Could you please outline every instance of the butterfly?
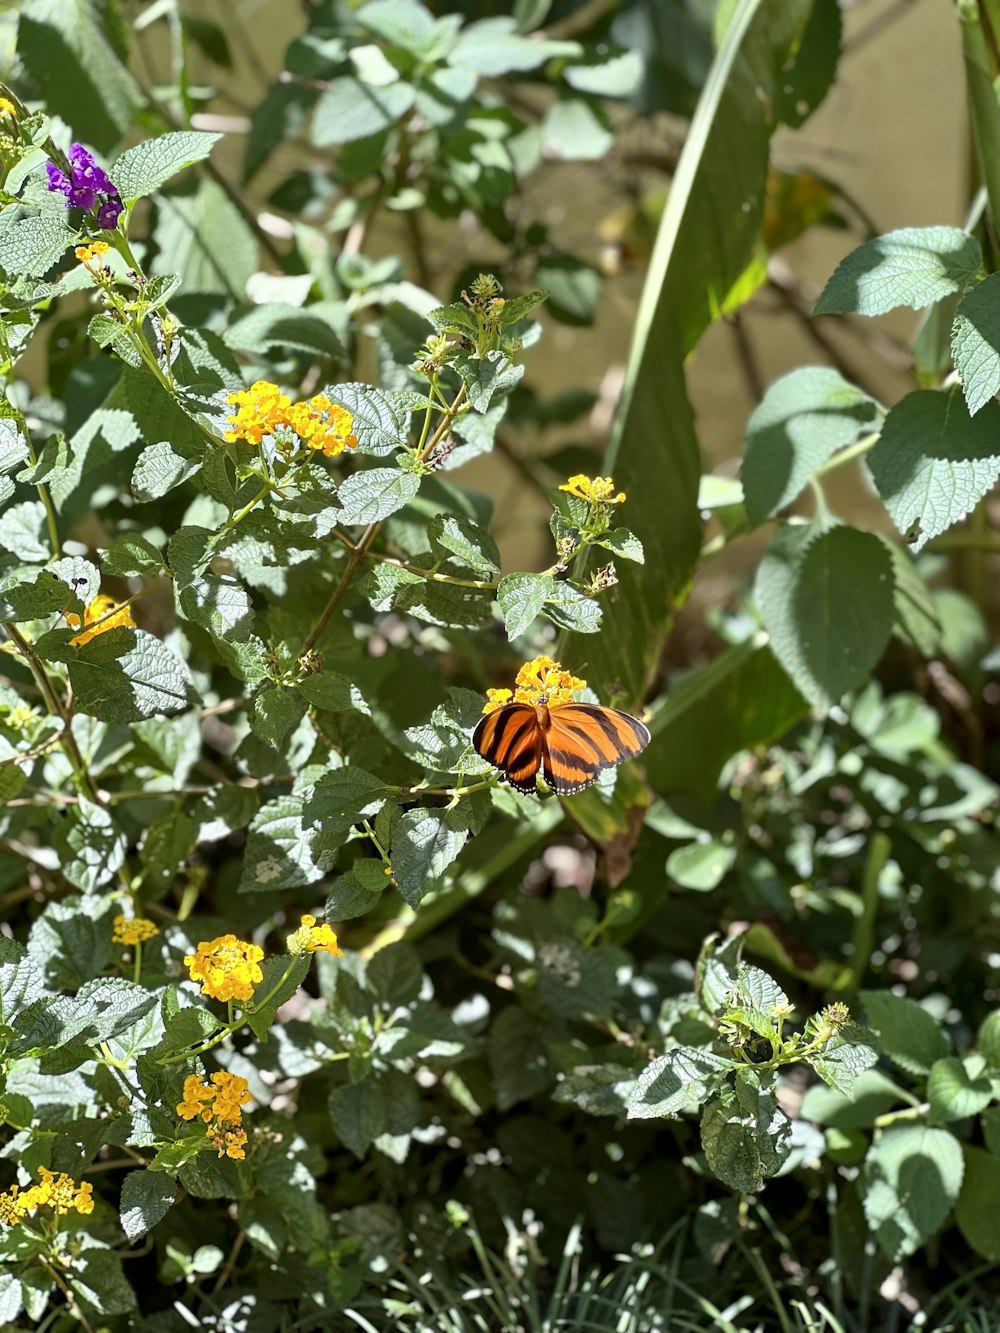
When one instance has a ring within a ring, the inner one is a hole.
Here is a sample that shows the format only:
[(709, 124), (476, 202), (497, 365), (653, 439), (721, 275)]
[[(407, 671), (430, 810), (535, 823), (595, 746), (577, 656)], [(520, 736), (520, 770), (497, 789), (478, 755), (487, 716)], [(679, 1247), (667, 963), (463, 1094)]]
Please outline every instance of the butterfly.
[(479, 755), (501, 771), (510, 785), (526, 794), (535, 794), (537, 774), (542, 770), (547, 785), (560, 797), (578, 792), (595, 783), (602, 772), (640, 753), (650, 742), (650, 733), (643, 723), (625, 712), (599, 705), (574, 702), (549, 703), (543, 694), (533, 703), (510, 702), (484, 716), (476, 726), (471, 742)]

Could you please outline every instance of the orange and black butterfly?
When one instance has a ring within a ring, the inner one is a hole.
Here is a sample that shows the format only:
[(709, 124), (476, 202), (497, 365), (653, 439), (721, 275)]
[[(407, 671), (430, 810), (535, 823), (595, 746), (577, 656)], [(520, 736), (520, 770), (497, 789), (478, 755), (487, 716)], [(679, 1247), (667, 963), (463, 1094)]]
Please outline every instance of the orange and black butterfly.
[(595, 782), (603, 771), (639, 754), (649, 743), (650, 733), (642, 722), (626, 713), (605, 706), (574, 702), (551, 702), (542, 693), (532, 702), (507, 702), (481, 719), (473, 732), (473, 746), (480, 756), (503, 772), (508, 783), (521, 792), (532, 794), (536, 791), (536, 777), (541, 770), (549, 787), (560, 797), (581, 791)]

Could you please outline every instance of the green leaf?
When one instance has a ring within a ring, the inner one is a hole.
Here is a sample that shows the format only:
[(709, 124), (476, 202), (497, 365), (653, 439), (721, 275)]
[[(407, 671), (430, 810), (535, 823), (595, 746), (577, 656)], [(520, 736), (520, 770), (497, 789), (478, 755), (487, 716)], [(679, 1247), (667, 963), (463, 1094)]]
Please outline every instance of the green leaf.
[(864, 1206), (865, 1216), (884, 1253), (893, 1262), (914, 1252), (944, 1224), (959, 1194), (964, 1172), (962, 1148), (949, 1131), (920, 1125), (895, 1125), (881, 1131), (867, 1154), (864, 1170)]
[(450, 65), (467, 67), (483, 75), (494, 77), (518, 71), (534, 70), (549, 60), (557, 58), (578, 59), (582, 54), (582, 49), (577, 42), (529, 38), (518, 32), (514, 17), (503, 16), (483, 19), (467, 24), (447, 58)]
[(613, 56), (604, 56), (599, 63), (588, 65), (570, 65), (562, 69), (562, 76), (568, 85), (577, 91), (591, 96), (617, 98), (631, 98), (641, 86), (644, 72), (644, 60), (637, 50), (629, 50)]
[(710, 665), (695, 670), (677, 684), (651, 722), (652, 740), (642, 759), (653, 788), (662, 794), (681, 791), (711, 802), (714, 798), (718, 776), (725, 762), (738, 751), (770, 743), (782, 735), (807, 712), (806, 704), (767, 646), (767, 636), (761, 633), (723, 651)]
[(468, 836), (468, 829), (458, 811), (418, 810), (407, 811), (399, 822), (393, 838), (390, 857), (394, 879), (404, 899), (413, 909), (418, 906), (430, 881), (438, 879), (459, 854)]
[(907, 551), (888, 538), (883, 539), (892, 559), (894, 586), (894, 602), (897, 630), (906, 636), (923, 656), (931, 658), (941, 651), (941, 627), (932, 595)]
[(353, 420), (352, 431), (358, 442), (356, 452), (376, 456), (386, 456), (402, 448), (406, 442), (409, 411), (404, 397), (364, 383), (344, 383), (326, 386), (323, 392), (331, 401), (350, 412)]
[(343, 511), (338, 516), (339, 521), (346, 524), (369, 524), (380, 521), (403, 507), (417, 495), (420, 483), (418, 475), (395, 468), (373, 468), (351, 474), (341, 485), (337, 497)]
[(39, 619), (56, 612), (73, 608), (74, 599), (68, 592), (65, 584), (52, 569), (40, 570), (36, 567), (14, 569), (8, 576), (0, 579), (0, 620), (11, 621), (15, 623)]
[(343, 838), (313, 829), (306, 830), (303, 824), (303, 801), (299, 796), (285, 795), (264, 804), (254, 817), (249, 827), (240, 885), (240, 892), (259, 890), (268, 891), (313, 883), (322, 878), (331, 868)]
[(363, 915), (373, 908), (390, 882), (390, 877), (382, 861), (374, 858), (358, 858), (347, 873), (337, 878), (324, 906), (324, 916), (331, 921), (343, 921)]
[(587, 679), (602, 698), (616, 692), (626, 708), (642, 699), (679, 601), (686, 595), (701, 543), (701, 521), (697, 506), (700, 460), (685, 384), (684, 362), (711, 321), (716, 318), (757, 253), (763, 212), (769, 138), (777, 124), (773, 112), (785, 66), (798, 48), (811, 13), (811, 0), (746, 0), (727, 26), (689, 129), (660, 223), (635, 323), (624, 383), (602, 469), (628, 497), (622, 516), (644, 547), (645, 564), (620, 569), (619, 583), (605, 609), (602, 635), (577, 644), (561, 642), (556, 657), (587, 661)]
[(338, 1138), (358, 1159), (363, 1159), (373, 1141), (386, 1131), (388, 1116), (385, 1098), (379, 1082), (375, 1077), (369, 1077), (358, 1083), (343, 1086), (334, 1090), (329, 1099), (330, 1114)]
[(963, 1144), (965, 1170), (960, 1193), (955, 1208), (956, 1221), (965, 1239), (975, 1252), (993, 1263), (1000, 1262), (1000, 1230), (997, 1226), (996, 1200), (1000, 1195), (1000, 1158), (978, 1147)]
[(548, 575), (526, 574), (512, 574), (501, 579), (498, 586), (497, 599), (504, 618), (504, 623), (508, 638), (512, 640), (524, 634), (539, 614), (554, 589), (554, 580)]
[(453, 556), (465, 567), (486, 574), (498, 572), (500, 568), (500, 554), (495, 542), (488, 532), (469, 520), (451, 515), (438, 514), (434, 516), (428, 526), (428, 536), (433, 550)]
[(316, 103), (312, 131), (312, 142), (319, 147), (349, 143), (376, 135), (389, 128), (413, 106), (416, 92), (411, 85), (401, 80), (387, 85), (376, 86), (349, 76), (331, 80)]
[(110, 722), (130, 722), (160, 714), (172, 714), (199, 701), (188, 666), (174, 652), (153, 635), (138, 629), (118, 627), (103, 631), (85, 644), (73, 648), (69, 641), (72, 636), (70, 631), (51, 631), (38, 641), (37, 650), (43, 658), (67, 664), (77, 710)]
[(435, 48), (443, 30), (447, 31), (446, 25), (438, 22), (430, 11), (418, 0), (372, 0), (357, 11), (356, 17), (359, 22), (394, 45), (416, 56), (428, 58), (435, 54)]
[(84, 1248), (68, 1276), (68, 1283), (83, 1306), (107, 1315), (127, 1314), (136, 1308), (136, 1296), (123, 1271), (121, 1255), (108, 1248)]
[(0, 267), (9, 274), (43, 276), (62, 257), (78, 237), (58, 216), (40, 215), (0, 224)]
[(587, 596), (567, 580), (553, 580), (551, 590), (542, 608), (543, 614), (560, 627), (580, 633), (593, 634), (600, 629), (603, 613), (601, 605), (595, 600)]
[(632, 532), (626, 528), (621, 527), (613, 530), (596, 539), (594, 544), (611, 551), (620, 557), (640, 564), (644, 563), (644, 550), (642, 545)]
[(949, 1054), (949, 1041), (935, 1018), (913, 1000), (896, 996), (887, 991), (862, 991), (859, 997), (866, 1014), (868, 1025), (877, 1037), (880, 1049), (909, 1074), (926, 1075), (936, 1061)]
[(530, 1014), (516, 1004), (501, 1010), (490, 1027), (487, 1042), (487, 1054), (496, 1096), (497, 1109), (502, 1112), (548, 1087), (553, 1081), (554, 1075), (540, 1030)]
[(776, 112), (783, 123), (795, 127), (801, 125), (824, 99), (835, 77), (841, 50), (842, 17), (838, 0), (814, 0), (808, 23), (798, 45), (782, 68)]
[(143, 503), (160, 498), (196, 473), (201, 465), (199, 460), (182, 456), (176, 453), (168, 441), (161, 441), (144, 449), (136, 461), (132, 477), (131, 488), (136, 500)]
[(507, 394), (520, 382), (525, 370), (524, 365), (512, 362), (505, 352), (495, 350), (487, 352), (482, 358), (460, 353), (455, 362), (455, 366), (465, 386), (468, 399), (475, 411), (481, 413), (486, 412), (494, 396)]
[(318, 675), (307, 676), (298, 683), (297, 689), (310, 705), (327, 711), (338, 712), (351, 710), (370, 715), (370, 710), (359, 689), (345, 677), (332, 672), (326, 672)]
[(404, 941), (397, 941), (379, 950), (370, 961), (367, 972), (368, 981), (375, 989), (380, 999), (392, 1008), (410, 1004), (418, 998), (423, 982), (423, 968), (416, 950)]
[(771, 542), (759, 567), (754, 591), (771, 638), (771, 648), (801, 693), (818, 708), (828, 708), (847, 691), (864, 683), (881, 656), (893, 629), (894, 617), (892, 561), (879, 537), (840, 525), (817, 533), (812, 525), (781, 529)]
[(764, 1179), (777, 1174), (791, 1150), (791, 1123), (778, 1106), (773, 1094), (761, 1088), (760, 1077), (753, 1069), (742, 1068), (737, 1072), (735, 1090), (726, 1089), (705, 1108), (701, 1124), (701, 1141), (710, 1169), (729, 1187), (747, 1193), (759, 1189)]
[(163, 194), (158, 202), (154, 241), (157, 253), (166, 258), (170, 269), (157, 267), (155, 271), (178, 273), (186, 294), (223, 295), (240, 302), (244, 300), (247, 281), (258, 267), (257, 240), (241, 213), (215, 181), (209, 178), (202, 178), (193, 194)]
[(160, 1173), (143, 1170), (136, 1170), (127, 1174), (122, 1183), (120, 1199), (120, 1218), (123, 1231), (131, 1244), (135, 1244), (163, 1218), (177, 1198), (178, 1188), (174, 1181)]
[(982, 256), (977, 240), (965, 231), (952, 227), (903, 228), (870, 240), (850, 253), (840, 264), (828, 282), (815, 308), (815, 314), (855, 312), (870, 316), (882, 314), (899, 306), (917, 309), (934, 303), (950, 293), (962, 291), (974, 281), (982, 268)]
[(159, 890), (168, 888), (187, 860), (194, 847), (196, 838), (196, 829), (192, 817), (178, 808), (168, 812), (152, 823), (145, 832), (140, 853), (140, 860), (144, 868), (144, 885), (155, 894)]
[(733, 1060), (706, 1049), (680, 1046), (653, 1060), (639, 1076), (627, 1102), (629, 1119), (662, 1118), (697, 1109), (718, 1089), (726, 1075), (737, 1066)]
[(980, 1027), (977, 1042), (977, 1048), (987, 1062), (991, 1070), (1000, 1071), (1000, 1009), (988, 1015)]
[(136, 200), (152, 193), (184, 168), (208, 157), (213, 145), (223, 137), (218, 133), (187, 131), (176, 131), (146, 140), (126, 150), (117, 158), (110, 172), (122, 199), (129, 206)]
[(74, 128), (77, 137), (105, 152), (117, 144), (131, 127), (134, 113), (141, 101), (140, 92), (126, 66), (121, 52), (116, 13), (100, 0), (26, 0), (20, 10), (17, 39), (19, 57), (30, 76), (35, 94), (46, 103), (48, 111), (57, 115)]
[(28, 954), (24, 946), (14, 940), (3, 938), (0, 942), (0, 1030), (11, 1025), (17, 1013), (42, 997), (45, 987), (45, 981), (42, 973)]
[(852, 1097), (858, 1079), (877, 1062), (877, 1052), (863, 1041), (858, 1039), (850, 1026), (831, 1038), (819, 1054), (809, 1057), (809, 1064), (828, 1086), (848, 1097)]
[(879, 415), (878, 407), (869, 396), (843, 379), (837, 371), (827, 367), (809, 367), (791, 372), (770, 387), (748, 422), (744, 443), (742, 477), (747, 513), (752, 523), (756, 525), (791, 503), (818, 469), (841, 448), (853, 442), (865, 428), (870, 428)]
[(14, 555), (20, 560), (33, 563), (41, 563), (48, 560), (51, 554), (47, 539), (44, 504), (39, 500), (29, 500), (12, 506), (0, 516), (0, 548)]
[(232, 320), (223, 335), (226, 346), (258, 356), (279, 349), (304, 352), (308, 354), (343, 359), (345, 354), (341, 343), (327, 321), (309, 311), (276, 301), (252, 307)]
[(997, 309), (1000, 298), (1000, 274), (992, 273), (963, 297), (956, 310), (951, 332), (951, 344), (955, 365), (960, 377), (970, 417), (976, 414), (1000, 389), (1000, 316)]
[(125, 532), (116, 536), (106, 551), (102, 553), (101, 564), (105, 573), (122, 577), (136, 575), (158, 576), (163, 570), (163, 559), (159, 550), (145, 536), (135, 532)]
[(1000, 475), (1000, 403), (989, 401), (971, 418), (957, 390), (946, 392), (923, 390), (910, 393), (890, 411), (877, 444), (867, 459), (879, 493), (899, 531), (906, 537), (914, 553), (926, 543), (966, 516), (993, 486)]
[[(601, 116), (589, 102), (581, 98), (566, 98), (554, 102), (546, 114), (541, 127), (543, 150), (548, 158), (570, 161), (598, 161), (605, 157), (613, 145), (614, 137), (605, 118)], [(554, 305), (558, 303), (557, 289), (550, 287), (551, 297)], [(537, 279), (549, 286), (549, 278), (540, 271)], [(596, 270), (591, 270), (599, 288), (600, 278)]]
[(717, 887), (734, 863), (736, 854), (735, 846), (713, 841), (693, 843), (674, 850), (667, 859), (666, 872), (683, 887), (698, 891), (711, 891)]
[(985, 1061), (979, 1056), (968, 1056), (963, 1060), (952, 1056), (935, 1061), (928, 1077), (927, 1096), (930, 1106), (930, 1123), (939, 1125), (979, 1114), (994, 1098), (992, 1080), (985, 1071)]
[(53, 846), (59, 854), (61, 872), (68, 881), (88, 894), (113, 880), (115, 874), (124, 862), (128, 841), (125, 832), (117, 827), (111, 814), (103, 807), (81, 797), (78, 804), (72, 807), (57, 826), (52, 837)]

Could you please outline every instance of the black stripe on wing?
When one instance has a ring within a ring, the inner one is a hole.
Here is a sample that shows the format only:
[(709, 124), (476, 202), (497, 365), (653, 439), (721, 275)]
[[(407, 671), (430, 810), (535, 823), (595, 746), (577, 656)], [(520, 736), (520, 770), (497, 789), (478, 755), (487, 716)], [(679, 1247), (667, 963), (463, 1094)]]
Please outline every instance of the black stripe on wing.
[(534, 794), (536, 790), (536, 777), (542, 762), (542, 734), (534, 708), (524, 704), (508, 704), (503, 708), (482, 718), (475, 728), (472, 738), (474, 749), (488, 762), (503, 772), (507, 782), (518, 790), (527, 794)]
[(641, 752), (649, 742), (649, 733), (643, 723), (628, 714), (598, 705), (573, 703), (558, 706), (550, 710), (550, 726), (546, 736), (544, 767), (546, 782), (560, 796), (580, 791), (593, 784), (602, 772)]

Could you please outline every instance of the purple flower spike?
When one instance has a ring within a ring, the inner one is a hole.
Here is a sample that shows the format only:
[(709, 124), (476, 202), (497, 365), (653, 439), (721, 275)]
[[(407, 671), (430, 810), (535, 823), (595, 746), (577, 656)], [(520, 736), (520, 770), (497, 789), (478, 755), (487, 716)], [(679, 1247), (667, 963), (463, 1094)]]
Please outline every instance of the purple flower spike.
[(48, 190), (64, 194), (70, 207), (78, 207), (88, 212), (97, 208), (97, 222), (100, 229), (111, 230), (116, 228), (123, 209), (116, 187), (86, 148), (78, 143), (72, 143), (68, 154), (71, 170), (69, 179), (54, 163), (47, 163)]
[(52, 162), (48, 162), (46, 166), (49, 191), (61, 193), (68, 198), (72, 188), (70, 181), (62, 171)]
[(97, 221), (100, 228), (106, 230), (112, 230), (116, 228), (123, 209), (120, 199), (116, 196), (101, 206), (97, 213)]
[[(80, 143), (73, 143), (70, 148), (68, 156), (72, 167), (72, 183), (74, 190), (83, 193), (90, 192), (95, 194), (116, 195), (117, 191), (107, 174), (100, 168), (90, 153)], [(80, 205), (84, 207), (92, 207), (92, 205)]]

